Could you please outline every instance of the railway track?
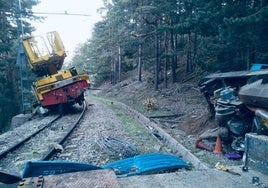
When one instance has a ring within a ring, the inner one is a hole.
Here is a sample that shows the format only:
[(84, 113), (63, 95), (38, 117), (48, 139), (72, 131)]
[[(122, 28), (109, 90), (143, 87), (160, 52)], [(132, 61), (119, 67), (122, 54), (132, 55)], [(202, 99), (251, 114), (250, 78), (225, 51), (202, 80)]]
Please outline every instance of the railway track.
[[(85, 112), (85, 118), (79, 122), (79, 128), (75, 129), (73, 132), (64, 143), (64, 151), (54, 155), (50, 155), (52, 160), (67, 160), (87, 163), (99, 166), (118, 160), (121, 156), (112, 155), (103, 150), (97, 143), (102, 138), (107, 138), (107, 136), (118, 139), (127, 141), (133, 144), (137, 147), (139, 154), (148, 153), (159, 152), (163, 153), (176, 152), (175, 148), (168, 149), (165, 145), (157, 141), (155, 137), (151, 136), (152, 132), (162, 136), (167, 145), (177, 147), (178, 144), (174, 143), (173, 139), (168, 137), (166, 133), (159, 134), (162, 132), (156, 125), (151, 124), (149, 119), (147, 119), (138, 113), (132, 112), (129, 114), (130, 110), (125, 107), (122, 109), (120, 104), (119, 106), (117, 102), (109, 103), (110, 107), (92, 98), (90, 100), (93, 105), (89, 110)], [(134, 185), (143, 187), (144, 183), (148, 181), (148, 183), (152, 182), (149, 187), (157, 186), (158, 185), (170, 187), (186, 185), (192, 185), (192, 187), (203, 183), (202, 181), (210, 180), (213, 184), (204, 184), (207, 185), (217, 184), (219, 181), (225, 185), (220, 187), (251, 187), (246, 181), (239, 176), (234, 177), (226, 176), (219, 171), (215, 171), (215, 169), (205, 169), (206, 171), (201, 170), (195, 171), (179, 171), (172, 175), (163, 175), (166, 181), (158, 175), (156, 176), (139, 176), (137, 180), (125, 178), (117, 178), (118, 181), (122, 187), (130, 187)], [(52, 182), (52, 178), (61, 178), (57, 180), (57, 185), (65, 185), (67, 179), (71, 181), (73, 186), (64, 186), (66, 187), (76, 187), (76, 181), (80, 186), (80, 182), (83, 181), (83, 177), (74, 173), (68, 173), (61, 176), (45, 176), (46, 180), (46, 183)], [(13, 182), (20, 182), (20, 177), (12, 177)], [(144, 122), (140, 125), (133, 117), (133, 113), (138, 120)], [(92, 176), (92, 181), (96, 182), (96, 176)], [(69, 119), (65, 120), (68, 121), (75, 118), (68, 115)], [(151, 127), (150, 131), (144, 127)], [(0, 168), (0, 181), (2, 176)], [(203, 177), (199, 181), (198, 176)], [(100, 179), (103, 183), (104, 178)], [(87, 180), (90, 180), (89, 175)], [(165, 183), (170, 181), (170, 184)]]
[(0, 171), (17, 172), (21, 172), (24, 166), (27, 161), (36, 160), (46, 160), (50, 159), (53, 155), (61, 149), (60, 147), (64, 142), (67, 139), (83, 117), (86, 110), (86, 104), (84, 101), (83, 107), (79, 108), (74, 108), (72, 114), (62, 116), (58, 116), (54, 117), (51, 121), (40, 127), (35, 131), (26, 137), (15, 143), (11, 146), (1, 151), (0, 156)]

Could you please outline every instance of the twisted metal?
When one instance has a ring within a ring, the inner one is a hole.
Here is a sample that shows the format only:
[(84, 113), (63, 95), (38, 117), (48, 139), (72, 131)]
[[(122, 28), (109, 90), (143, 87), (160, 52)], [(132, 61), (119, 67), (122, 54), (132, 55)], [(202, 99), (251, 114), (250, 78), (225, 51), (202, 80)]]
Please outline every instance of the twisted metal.
[(97, 144), (108, 153), (112, 155), (118, 155), (121, 157), (130, 157), (135, 155), (138, 153), (137, 148), (133, 145), (126, 141), (117, 139), (110, 136), (100, 138), (97, 142)]

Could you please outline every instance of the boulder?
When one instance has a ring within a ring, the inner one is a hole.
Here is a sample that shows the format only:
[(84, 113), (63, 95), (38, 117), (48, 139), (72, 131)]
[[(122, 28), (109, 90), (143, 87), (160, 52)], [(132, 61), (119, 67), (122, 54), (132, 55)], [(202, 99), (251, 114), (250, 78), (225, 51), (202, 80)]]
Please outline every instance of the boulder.
[(28, 121), (32, 119), (32, 114), (19, 114), (15, 116), (12, 118), (10, 129), (11, 129), (11, 130), (17, 127), (18, 127)]

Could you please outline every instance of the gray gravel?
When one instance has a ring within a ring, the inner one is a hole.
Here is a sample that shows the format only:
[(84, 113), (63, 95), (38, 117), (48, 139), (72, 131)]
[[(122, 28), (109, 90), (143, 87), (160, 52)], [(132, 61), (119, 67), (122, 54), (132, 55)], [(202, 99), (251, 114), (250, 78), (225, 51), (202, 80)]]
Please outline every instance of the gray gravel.
[(55, 115), (50, 115), (52, 116), (42, 117), (36, 117), (32, 119), (33, 120), (27, 122), (22, 125), (19, 126), (10, 131), (4, 133), (0, 135), (0, 152), (2, 152), (19, 141), (24, 139), (36, 131), (41, 127), (45, 125), (57, 116)]
[[(127, 122), (122, 120), (130, 115), (113, 101), (105, 101), (108, 106), (97, 100), (89, 96), (88, 100), (92, 105), (90, 105), (85, 118), (77, 131), (73, 134), (71, 139), (67, 143), (64, 152), (59, 155), (60, 159), (65, 159), (69, 160), (86, 162), (100, 166), (104, 164), (121, 158), (120, 154), (116, 156), (112, 156), (107, 153), (101, 148), (97, 144), (98, 139), (104, 136), (110, 136), (125, 140), (135, 145), (140, 153), (161, 152), (170, 152), (169, 148), (162, 144), (154, 137), (150, 136), (150, 131), (146, 129), (138, 122), (134, 118), (127, 119)], [(253, 175), (260, 177), (260, 182), (259, 187), (264, 187), (268, 185), (268, 181), (267, 177), (252, 171), (246, 173), (242, 173), (241, 166), (232, 166), (233, 169), (241, 174), (241, 176), (229, 174), (212, 167), (206, 170), (180, 171), (175, 173), (140, 176), (137, 176), (125, 178), (119, 178), (118, 180), (122, 187), (203, 187), (220, 187), (224, 188), (229, 187), (236, 187), (240, 188), (249, 187), (257, 187), (251, 183)], [(216, 156), (214, 159), (224, 163), (224, 161), (222, 156)], [(135, 130), (128, 129), (133, 124), (139, 128)], [(191, 143), (195, 139), (190, 136), (187, 141)], [(206, 155), (206, 152), (200, 153), (198, 155)], [(183, 140), (186, 142), (187, 138)]]
[[(14, 151), (8, 153), (6, 157), (2, 158), (0, 161), (0, 170), (5, 171), (10, 171), (20, 173), (23, 169), (26, 162), (34, 160), (40, 160), (47, 152), (53, 148), (57, 147), (57, 143), (64, 137), (70, 129), (72, 124), (78, 119), (80, 113), (78, 112), (63, 116), (59, 119), (46, 128), (26, 142), (20, 147)], [(51, 117), (56, 117), (53, 115), (47, 117), (43, 119), (41, 118), (37, 118), (22, 125), (13, 130), (1, 135), (1, 138), (7, 140), (13, 138), (11, 143), (7, 144), (9, 146), (17, 143), (21, 140), (30, 135), (37, 130), (46, 126), (52, 120)]]
[[(77, 161), (89, 163), (99, 166), (101, 166), (109, 162), (115, 161), (123, 158), (122, 153), (119, 152), (112, 155), (99, 145), (98, 143), (102, 138), (106, 137), (110, 137), (115, 138), (119, 140), (125, 141), (129, 143), (137, 149), (137, 154), (152, 152), (164, 151), (167, 152), (167, 148), (163, 147), (161, 143), (159, 143), (157, 139), (153, 137), (151, 137), (149, 131), (145, 127), (130, 116), (117, 105), (113, 104), (110, 108), (106, 105), (95, 99), (89, 97), (88, 102), (90, 103), (84, 119), (64, 145), (64, 151), (53, 158), (56, 160), (64, 160)], [(136, 131), (131, 129), (134, 126), (138, 126), (134, 128), (139, 130)], [(111, 101), (105, 101), (109, 103)]]

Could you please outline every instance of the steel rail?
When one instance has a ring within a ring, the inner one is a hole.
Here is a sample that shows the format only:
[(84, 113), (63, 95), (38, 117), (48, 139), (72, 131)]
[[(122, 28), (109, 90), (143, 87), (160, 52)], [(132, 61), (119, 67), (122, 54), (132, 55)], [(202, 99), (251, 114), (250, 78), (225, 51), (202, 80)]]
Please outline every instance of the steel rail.
[[(76, 122), (75, 122), (71, 128), (67, 133), (58, 143), (60, 145), (62, 145), (70, 135), (77, 126), (83, 117), (85, 113), (85, 112), (87, 109), (87, 104), (85, 100), (83, 103), (83, 110), (80, 115)], [(57, 149), (53, 148), (47, 153), (47, 154), (43, 156), (40, 160), (49, 160), (56, 152), (57, 154)]]
[[(29, 136), (18, 143), (15, 144), (11, 147), (4, 151), (0, 153), (0, 159), (4, 158), (8, 153), (12, 152), (17, 149), (21, 146), (26, 142), (46, 128), (50, 126), (57, 120), (61, 117), (63, 116), (61, 115), (59, 115), (51, 121), (46, 125), (39, 129)], [(0, 182), (9, 184), (11, 183), (15, 183), (21, 180), (23, 178), (18, 175), (9, 173), (9, 172), (0, 171)], [(60, 140), (59, 144), (63, 144), (68, 137), (69, 137), (72, 132), (76, 127), (79, 123), (80, 121), (83, 117), (85, 113), (87, 106), (85, 101), (83, 104), (83, 110), (80, 115), (78, 119), (73, 125), (72, 127), (64, 137)], [(57, 151), (54, 148), (51, 150), (42, 158), (39, 160), (47, 160), (51, 158)], [(0, 186), (1, 188), (1, 184)]]
[(17, 149), (21, 146), (27, 141), (31, 139), (31, 138), (35, 136), (39, 133), (46, 128), (50, 126), (57, 120), (62, 116), (60, 115), (59, 115), (51, 121), (46, 125), (36, 131), (32, 134), (25, 138), (19, 142), (15, 144), (9, 148), (5, 150), (0, 153), (0, 159), (4, 158), (7, 154)]

